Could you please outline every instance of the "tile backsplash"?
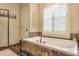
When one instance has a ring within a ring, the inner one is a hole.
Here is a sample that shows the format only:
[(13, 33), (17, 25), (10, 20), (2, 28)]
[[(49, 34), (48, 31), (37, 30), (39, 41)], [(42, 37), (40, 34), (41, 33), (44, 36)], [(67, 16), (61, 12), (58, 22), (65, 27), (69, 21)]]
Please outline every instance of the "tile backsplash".
[(42, 34), (42, 32), (30, 32), (30, 37), (39, 36), (43, 35)]

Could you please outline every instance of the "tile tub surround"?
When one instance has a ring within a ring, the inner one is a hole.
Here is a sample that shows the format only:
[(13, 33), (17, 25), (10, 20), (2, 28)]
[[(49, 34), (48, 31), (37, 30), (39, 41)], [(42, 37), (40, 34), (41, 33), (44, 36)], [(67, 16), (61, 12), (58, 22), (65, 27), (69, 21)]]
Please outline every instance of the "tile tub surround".
[(41, 36), (42, 36), (42, 32), (30, 32), (30, 37)]
[[(28, 56), (69, 56), (69, 55), (64, 53), (64, 52), (55, 51), (55, 50), (48, 49), (45, 47), (34, 44), (29, 42), (25, 42), (25, 44), (23, 41), (22, 51), (24, 51), (24, 53)], [(26, 48), (26, 46), (27, 46), (27, 47)]]
[(72, 33), (72, 38), (76, 38), (75, 40), (73, 39), (73, 41), (77, 41), (77, 53), (79, 57), (79, 33)]
[[(57, 47), (46, 43), (46, 44), (40, 44), (40, 43), (37, 43), (37, 41), (35, 43), (34, 36), (33, 39), (31, 38), (31, 40), (29, 40), (29, 38), (24, 40), (22, 40), (23, 43), (22, 44), (22, 49), (25, 49), (27, 51), (28, 50), (28, 52), (31, 52), (31, 50), (33, 50), (32, 53), (34, 53), (34, 49), (35, 51), (37, 50), (35, 50), (37, 45), (38, 47), (46, 48), (47, 50), (49, 50), (49, 51), (57, 51), (55, 52), (57, 55), (62, 53), (63, 55), (77, 55), (77, 53), (76, 50), (72, 51), (72, 49), (68, 48), (66, 49), (61, 47)], [(43, 49), (39, 48), (40, 50), (43, 50)], [(29, 49), (31, 49), (30, 51), (29, 51)], [(36, 39), (37, 40), (39, 37)], [(26, 42), (25, 44), (24, 42)], [(58, 53), (59, 51), (60, 53)], [(25, 47), (23, 48), (23, 47)], [(34, 48), (32, 49), (32, 48)], [(54, 39), (53, 40), (54, 40)], [(56, 40), (56, 39), (55, 39)], [(29, 42), (29, 43), (28, 43)], [(74, 42), (73, 42), (74, 43)], [(28, 43), (28, 44), (27, 44)], [(27, 47), (26, 46), (27, 46)], [(38, 49), (38, 48), (37, 49)], [(48, 55), (49, 55), (49, 54)]]

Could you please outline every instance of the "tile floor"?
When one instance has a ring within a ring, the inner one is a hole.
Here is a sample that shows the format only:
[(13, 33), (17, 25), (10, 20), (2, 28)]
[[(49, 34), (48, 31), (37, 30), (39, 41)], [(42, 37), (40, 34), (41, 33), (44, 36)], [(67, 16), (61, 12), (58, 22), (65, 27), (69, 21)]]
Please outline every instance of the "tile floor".
[(20, 44), (17, 45), (9, 47), (9, 49), (19, 56), (21, 53), (20, 48)]
[(5, 50), (0, 51), (0, 56), (17, 56), (17, 54), (16, 54), (9, 49), (5, 49)]

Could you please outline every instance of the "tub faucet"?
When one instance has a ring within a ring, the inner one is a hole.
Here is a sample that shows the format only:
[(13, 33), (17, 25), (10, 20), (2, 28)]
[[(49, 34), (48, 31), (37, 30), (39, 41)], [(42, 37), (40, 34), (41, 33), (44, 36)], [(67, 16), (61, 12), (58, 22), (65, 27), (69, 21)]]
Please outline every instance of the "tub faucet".
[(42, 36), (40, 39), (40, 43), (42, 43)]

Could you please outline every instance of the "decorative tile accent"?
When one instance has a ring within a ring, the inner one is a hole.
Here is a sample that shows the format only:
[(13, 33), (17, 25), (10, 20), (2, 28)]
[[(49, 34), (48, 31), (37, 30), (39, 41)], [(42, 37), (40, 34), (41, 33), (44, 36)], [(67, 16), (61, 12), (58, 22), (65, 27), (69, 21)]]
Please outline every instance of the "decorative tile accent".
[(30, 32), (30, 37), (39, 36), (43, 35), (42, 34), (42, 32)]

